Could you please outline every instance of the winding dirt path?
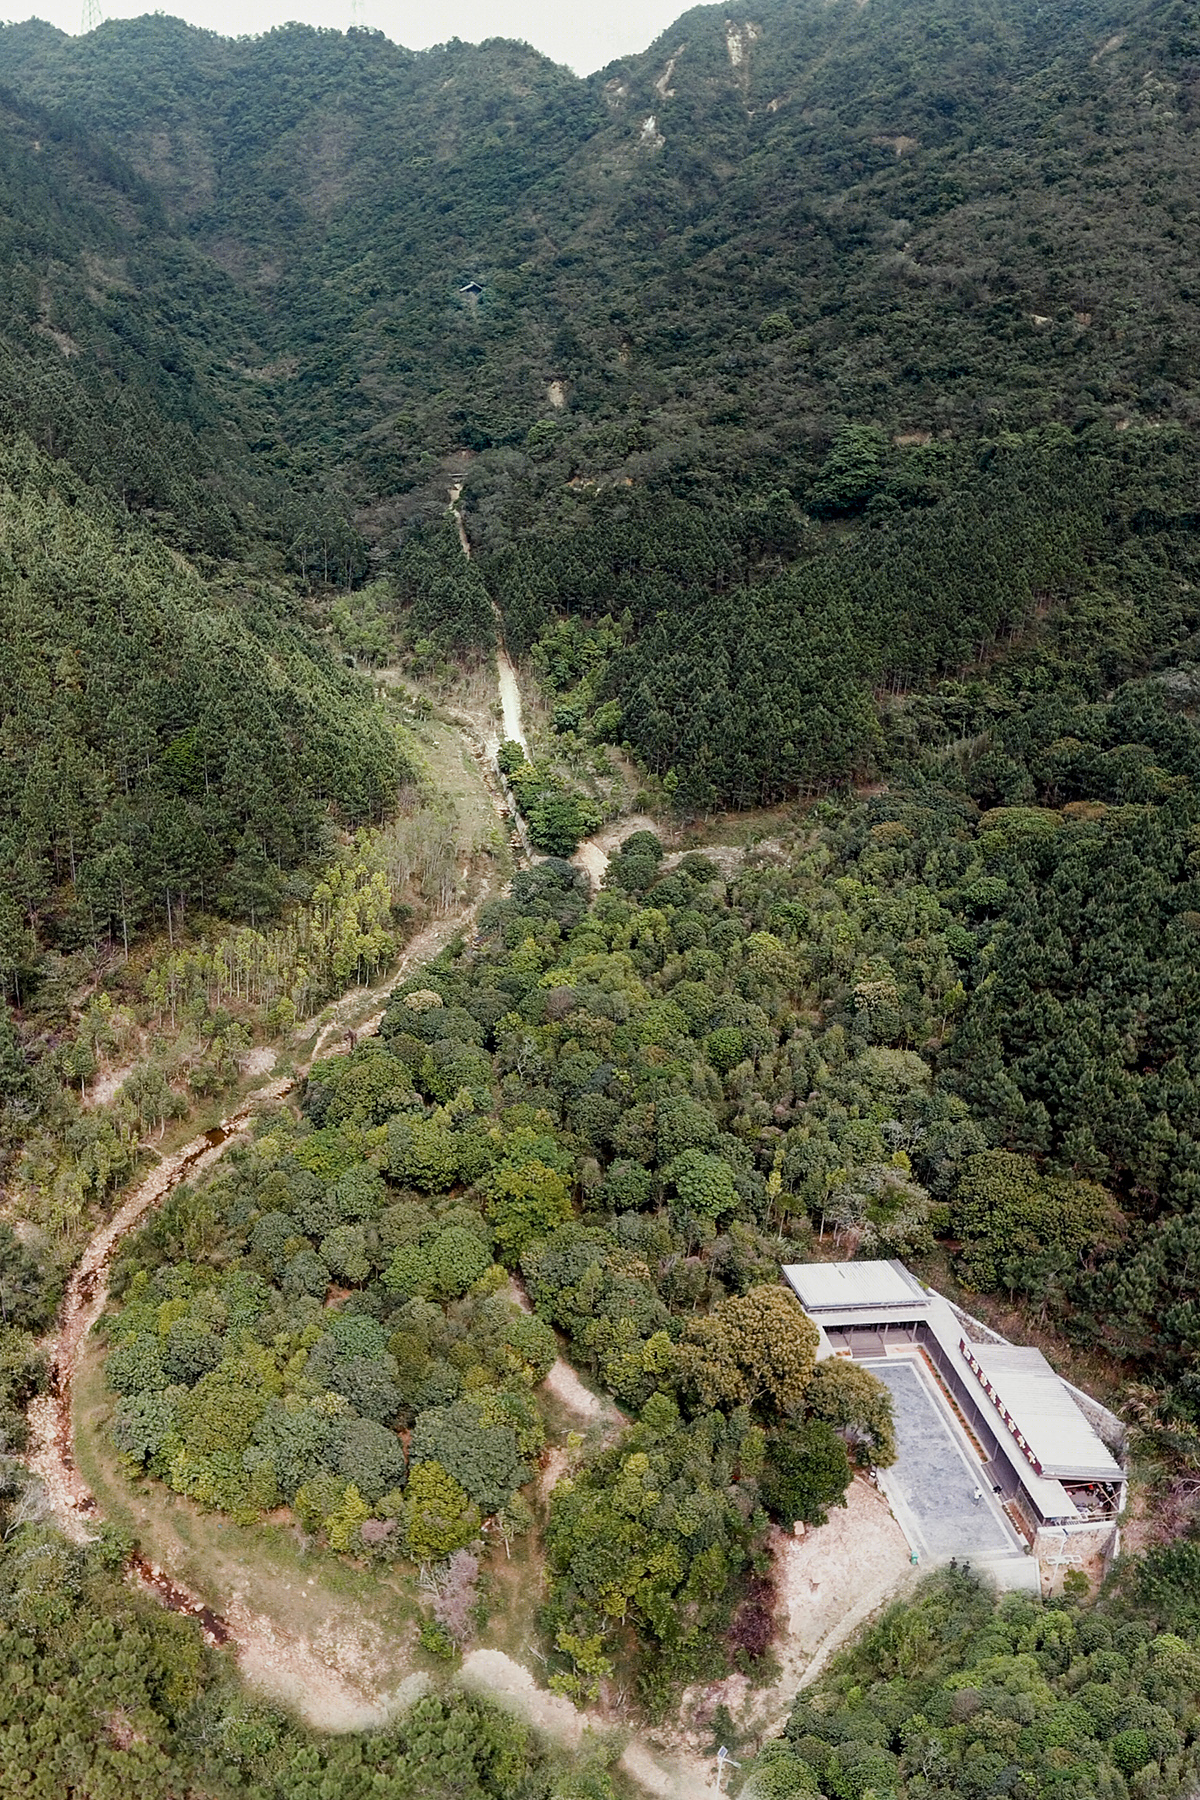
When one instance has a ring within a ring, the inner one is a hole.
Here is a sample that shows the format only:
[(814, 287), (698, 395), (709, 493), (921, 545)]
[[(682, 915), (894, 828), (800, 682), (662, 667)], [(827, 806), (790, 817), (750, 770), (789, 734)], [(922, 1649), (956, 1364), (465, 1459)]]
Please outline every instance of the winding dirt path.
[[(28, 1411), (31, 1445), (26, 1464), (39, 1479), (57, 1524), (76, 1543), (92, 1538), (87, 1521), (98, 1519), (97, 1503), (76, 1465), (73, 1448), (72, 1388), (86, 1339), (106, 1306), (112, 1259), (117, 1246), (145, 1215), (183, 1181), (213, 1166), (229, 1143), (241, 1135), (260, 1105), (283, 1099), (296, 1086), (296, 1077), (271, 1081), (246, 1098), (234, 1112), (158, 1164), (128, 1196), (115, 1214), (93, 1234), (70, 1278), (50, 1356), (50, 1392), (33, 1400)], [(177, 1610), (202, 1612), (201, 1603), (179, 1590)], [(219, 1620), (208, 1631), (215, 1642), (230, 1641)], [(156, 1588), (173, 1605), (173, 1598)]]
[[(24, 1461), (41, 1486), (47, 1508), (59, 1528), (76, 1543), (90, 1540), (103, 1515), (74, 1458), (72, 1392), (88, 1337), (106, 1307), (113, 1255), (124, 1238), (181, 1183), (210, 1169), (263, 1105), (278, 1103), (294, 1090), (314, 1063), (343, 1049), (349, 1033), (356, 1039), (377, 1032), (391, 994), (410, 969), (434, 958), (453, 936), (471, 926), (489, 892), (486, 882), (475, 898), (427, 924), (406, 945), (396, 968), (375, 985), (350, 990), (334, 1003), (306, 1061), (297, 1064), (295, 1074), (264, 1083), (245, 1096), (225, 1118), (169, 1156), (161, 1159), (90, 1239), (68, 1281), (57, 1328), (49, 1345), (49, 1392), (33, 1401), (28, 1410), (30, 1445)], [(303, 1694), (307, 1686), (320, 1694), (317, 1706), (300, 1707), (312, 1724), (331, 1729), (358, 1729), (374, 1721), (354, 1696), (304, 1644), (292, 1643), (286, 1653), (270, 1621), (234, 1604), (223, 1618), (163, 1570), (136, 1553), (128, 1565), (131, 1577), (171, 1609), (197, 1617), (211, 1643), (234, 1646), (247, 1676), (289, 1665), (288, 1693)], [(503, 818), (503, 800), (494, 784), (486, 784), (491, 804)], [(301, 1027), (294, 1040), (302, 1043), (310, 1028)]]
[[(30, 1448), (23, 1460), (41, 1485), (45, 1504), (56, 1525), (75, 1543), (91, 1541), (104, 1516), (74, 1457), (73, 1390), (90, 1333), (106, 1307), (113, 1257), (124, 1238), (181, 1183), (209, 1170), (231, 1145), (243, 1137), (259, 1108), (285, 1100), (314, 1062), (341, 1049), (341, 1035), (364, 1004), (376, 1003), (371, 1016), (356, 1026), (356, 1036), (376, 1031), (389, 995), (408, 969), (435, 956), (448, 939), (474, 918), (487, 889), (472, 903), (431, 924), (410, 941), (395, 971), (374, 987), (355, 990), (341, 998), (319, 1034), (307, 1064), (250, 1092), (225, 1118), (158, 1163), (126, 1197), (116, 1212), (94, 1232), (69, 1280), (57, 1328), (49, 1349), (49, 1392), (33, 1401), (28, 1410)], [(339, 1666), (347, 1646), (323, 1644), (283, 1632), (269, 1616), (251, 1610), (236, 1594), (223, 1615), (213, 1610), (198, 1594), (137, 1551), (127, 1564), (130, 1578), (169, 1609), (196, 1618), (210, 1645), (232, 1647), (247, 1681), (298, 1712), (317, 1730), (364, 1730), (380, 1724), (423, 1690), (424, 1677), (410, 1675), (393, 1695), (371, 1699)]]
[[(378, 1029), (391, 993), (410, 969), (434, 958), (455, 935), (471, 927), (490, 890), (486, 883), (476, 897), (423, 927), (407, 944), (395, 970), (374, 986), (352, 989), (333, 1003), (297, 1073), (266, 1082), (244, 1097), (221, 1122), (158, 1162), (89, 1241), (70, 1279), (50, 1353), (50, 1391), (29, 1406), (30, 1451), (25, 1459), (59, 1528), (76, 1543), (89, 1541), (103, 1514), (74, 1457), (72, 1392), (90, 1333), (105, 1309), (114, 1254), (124, 1238), (181, 1183), (207, 1171), (243, 1135), (261, 1106), (282, 1102), (315, 1063)], [(380, 1726), (423, 1692), (428, 1678), (411, 1672), (387, 1695), (373, 1691), (368, 1642), (296, 1637), (234, 1590), (222, 1616), (168, 1572), (136, 1551), (128, 1565), (129, 1577), (170, 1609), (196, 1618), (210, 1644), (232, 1648), (248, 1683), (295, 1710), (316, 1730), (351, 1731)], [(661, 1743), (546, 1691), (527, 1667), (497, 1649), (478, 1649), (465, 1658), (462, 1679), (523, 1715), (534, 1727), (571, 1750), (588, 1734), (627, 1736), (618, 1766), (629, 1780), (663, 1800), (692, 1800), (717, 1791), (714, 1765), (678, 1736)], [(846, 1599), (861, 1599), (813, 1644), (813, 1620), (787, 1620), (784, 1677), (758, 1716), (781, 1708), (783, 1686), (809, 1679), (881, 1596), (858, 1594), (851, 1580)], [(559, 1404), (585, 1426), (610, 1431), (623, 1420), (616, 1408), (584, 1387), (573, 1369), (559, 1358), (545, 1383)], [(496, 761), (501, 735), (465, 717), (457, 720), (492, 805), (504, 824), (513, 826)], [(582, 845), (573, 860), (599, 886), (613, 848), (633, 831), (657, 827), (648, 817), (622, 818)], [(504, 646), (498, 609), (497, 676), (503, 736), (526, 748), (518, 680)], [(471, 554), (458, 503), (460, 484), (449, 491), (463, 553)], [(546, 1492), (567, 1466), (562, 1454), (543, 1471)], [(515, 819), (531, 861), (534, 856), (518, 812)], [(300, 1047), (308, 1033), (301, 1029), (292, 1042)], [(742, 852), (724, 852), (735, 865)], [(663, 860), (670, 867), (682, 852)]]
[(394, 971), (377, 984), (349, 989), (332, 1007), (329, 1019), (319, 1028), (308, 1065), (341, 1052), (351, 1034), (356, 1040), (377, 1034), (392, 993), (410, 969), (434, 959), (453, 938), (471, 928), (490, 891), (486, 884), (473, 900), (430, 922), (409, 940)]
[[(73, 1455), (72, 1390), (87, 1340), (106, 1305), (114, 1253), (124, 1238), (182, 1182), (208, 1170), (244, 1135), (259, 1107), (284, 1100), (302, 1077), (274, 1080), (253, 1092), (216, 1125), (159, 1162), (89, 1242), (69, 1282), (51, 1355), (51, 1389), (28, 1409), (32, 1447), (25, 1461), (40, 1483), (56, 1525), (74, 1542), (89, 1542), (103, 1515)], [(130, 1578), (169, 1609), (195, 1618), (210, 1645), (231, 1648), (248, 1683), (300, 1713), (313, 1728), (355, 1732), (380, 1726), (424, 1692), (428, 1678), (413, 1672), (391, 1694), (369, 1697), (370, 1680), (352, 1680), (339, 1666), (346, 1654), (330, 1659), (329, 1647), (285, 1633), (268, 1615), (252, 1611), (237, 1593), (223, 1615), (211, 1609), (198, 1594), (137, 1551), (127, 1564)], [(575, 1750), (588, 1733), (607, 1734), (613, 1722), (546, 1691), (529, 1669), (501, 1651), (478, 1649), (465, 1658), (462, 1680), (511, 1709), (565, 1748)], [(620, 1768), (650, 1794), (678, 1800), (713, 1792), (707, 1763), (684, 1750), (659, 1752), (632, 1736), (622, 1750)], [(547, 1382), (559, 1400), (589, 1422), (620, 1420), (616, 1410), (585, 1389), (569, 1366), (559, 1361)], [(410, 944), (408, 963), (440, 946), (428, 939)]]

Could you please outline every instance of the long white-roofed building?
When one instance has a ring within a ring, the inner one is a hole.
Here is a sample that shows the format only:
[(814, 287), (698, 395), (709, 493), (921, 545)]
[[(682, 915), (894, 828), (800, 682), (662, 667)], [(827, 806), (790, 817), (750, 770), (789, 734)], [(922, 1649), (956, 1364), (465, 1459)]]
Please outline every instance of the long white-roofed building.
[(1060, 1377), (1038, 1349), (1014, 1346), (925, 1286), (898, 1260), (785, 1265), (783, 1275), (820, 1334), (818, 1357), (839, 1356), (864, 1362), (891, 1388), (896, 1409), (900, 1460), (881, 1480), (914, 1547), (936, 1560), (961, 1549), (1003, 1562), (1030, 1545), (1041, 1559), (1069, 1564), (1089, 1547), (1113, 1550), (1116, 1518), (1125, 1504), (1124, 1431), (1116, 1417)]

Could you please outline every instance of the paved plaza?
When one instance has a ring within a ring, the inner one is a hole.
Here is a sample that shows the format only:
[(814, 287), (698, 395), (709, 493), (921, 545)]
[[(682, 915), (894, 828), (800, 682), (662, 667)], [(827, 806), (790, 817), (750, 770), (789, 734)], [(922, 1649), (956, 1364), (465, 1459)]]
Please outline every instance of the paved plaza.
[[(1025, 1562), (1024, 1546), (993, 1493), (991, 1477), (921, 1358), (914, 1356), (872, 1358), (865, 1364), (888, 1386), (893, 1398), (898, 1454), (897, 1462), (879, 1475), (880, 1483), (910, 1544), (924, 1562), (942, 1564), (952, 1557), (973, 1558), (987, 1564)], [(1023, 1586), (1022, 1571), (1016, 1566), (1005, 1571), (1006, 1582)]]

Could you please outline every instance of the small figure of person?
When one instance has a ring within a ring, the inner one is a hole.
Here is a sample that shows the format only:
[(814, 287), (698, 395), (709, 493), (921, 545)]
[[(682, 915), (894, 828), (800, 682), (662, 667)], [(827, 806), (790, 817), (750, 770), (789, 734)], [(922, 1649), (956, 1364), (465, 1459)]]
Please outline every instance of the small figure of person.
[(983, 1496), (982, 1488), (976, 1483), (973, 1494), (973, 1501), (977, 1504), (981, 1503)]

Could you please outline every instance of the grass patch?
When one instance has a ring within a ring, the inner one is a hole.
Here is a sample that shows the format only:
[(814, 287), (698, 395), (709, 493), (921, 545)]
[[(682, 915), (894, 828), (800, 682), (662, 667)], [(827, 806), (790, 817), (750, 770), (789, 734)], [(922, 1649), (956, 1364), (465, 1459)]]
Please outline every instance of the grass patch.
[[(493, 1544), (482, 1570), (481, 1583), (488, 1617), (476, 1641), (481, 1647), (498, 1649), (532, 1670), (540, 1683), (545, 1680), (538, 1615), (544, 1596), (544, 1561), (540, 1530), (536, 1528), (513, 1542), (511, 1556), (506, 1558), (502, 1544)], [(526, 1498), (532, 1499), (532, 1489), (525, 1489)]]
[(271, 1519), (245, 1527), (219, 1513), (206, 1511), (152, 1479), (129, 1480), (108, 1435), (113, 1401), (102, 1380), (103, 1345), (94, 1337), (88, 1344), (74, 1387), (75, 1453), (80, 1470), (94, 1493), (103, 1516), (132, 1536), (149, 1559), (195, 1591), (221, 1616), (242, 1609), (265, 1617), (274, 1628), (316, 1644), (351, 1638), (369, 1656), (371, 1685), (383, 1691), (395, 1686), (412, 1667), (411, 1646), (418, 1617), (415, 1577), (408, 1570), (359, 1566), (316, 1545), (292, 1523)]

